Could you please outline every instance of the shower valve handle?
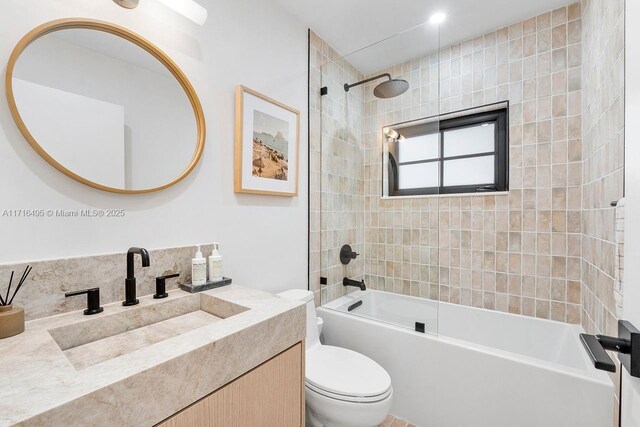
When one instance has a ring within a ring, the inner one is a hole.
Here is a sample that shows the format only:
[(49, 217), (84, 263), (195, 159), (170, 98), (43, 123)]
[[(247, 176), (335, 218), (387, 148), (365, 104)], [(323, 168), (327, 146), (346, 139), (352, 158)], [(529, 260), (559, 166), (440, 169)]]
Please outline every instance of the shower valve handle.
[(347, 265), (352, 259), (356, 259), (359, 254), (353, 251), (350, 245), (346, 244), (341, 248), (340, 255), (340, 260), (342, 264)]

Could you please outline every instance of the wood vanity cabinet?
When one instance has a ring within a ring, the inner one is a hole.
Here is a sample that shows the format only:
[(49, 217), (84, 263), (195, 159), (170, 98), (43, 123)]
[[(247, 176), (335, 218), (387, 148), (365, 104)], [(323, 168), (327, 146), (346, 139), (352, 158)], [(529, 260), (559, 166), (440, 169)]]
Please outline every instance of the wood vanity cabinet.
[(292, 427), (304, 427), (304, 344), (300, 342), (231, 382), (160, 423), (157, 427)]

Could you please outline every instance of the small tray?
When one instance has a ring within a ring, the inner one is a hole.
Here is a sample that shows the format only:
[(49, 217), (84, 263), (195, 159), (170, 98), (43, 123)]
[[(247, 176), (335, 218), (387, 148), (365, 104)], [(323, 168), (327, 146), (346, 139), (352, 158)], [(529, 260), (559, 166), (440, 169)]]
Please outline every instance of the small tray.
[(200, 285), (193, 285), (192, 283), (184, 284), (179, 285), (180, 289), (190, 293), (195, 293), (217, 288), (229, 285), (233, 282), (231, 278), (223, 277), (222, 279), (214, 281), (208, 281), (204, 284)]

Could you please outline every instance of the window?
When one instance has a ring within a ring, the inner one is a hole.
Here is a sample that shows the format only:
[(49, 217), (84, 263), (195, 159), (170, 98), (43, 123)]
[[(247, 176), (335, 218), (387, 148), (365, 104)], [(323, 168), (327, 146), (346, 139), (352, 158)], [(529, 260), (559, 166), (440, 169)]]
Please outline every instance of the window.
[(385, 128), (389, 152), (388, 163), (388, 196), (439, 194), (470, 193), (492, 191), (504, 191), (508, 189), (508, 136), (507, 127), (508, 107), (502, 109), (472, 114), (441, 120), (423, 123), (411, 123)]

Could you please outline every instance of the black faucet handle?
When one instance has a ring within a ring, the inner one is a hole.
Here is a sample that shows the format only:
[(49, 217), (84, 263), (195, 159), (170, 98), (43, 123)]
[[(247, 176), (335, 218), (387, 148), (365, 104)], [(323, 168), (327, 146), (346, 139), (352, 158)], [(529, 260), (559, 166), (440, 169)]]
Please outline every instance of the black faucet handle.
[(168, 293), (166, 291), (166, 279), (177, 277), (180, 275), (178, 273), (168, 275), (156, 277), (156, 292), (153, 296), (154, 299), (160, 299), (168, 297)]
[(340, 251), (340, 260), (343, 265), (347, 265), (352, 259), (356, 259), (359, 254), (352, 250), (351, 246), (347, 244), (343, 245)]
[(100, 289), (98, 287), (82, 290), (69, 292), (65, 293), (65, 297), (68, 297), (86, 294), (87, 296), (87, 309), (84, 310), (84, 315), (90, 315), (97, 314), (103, 312), (103, 307), (100, 306)]

